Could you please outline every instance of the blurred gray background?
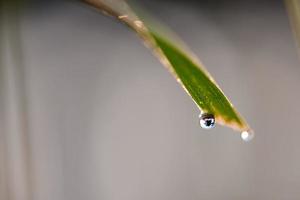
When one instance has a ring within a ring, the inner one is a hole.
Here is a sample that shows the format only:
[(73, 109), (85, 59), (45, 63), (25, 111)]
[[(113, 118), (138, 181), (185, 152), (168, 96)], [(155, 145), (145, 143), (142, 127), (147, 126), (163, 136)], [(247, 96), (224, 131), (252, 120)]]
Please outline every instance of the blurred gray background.
[[(33, 0), (24, 11), (21, 23), (21, 32), (26, 100), (26, 122), (28, 126), (25, 145), (26, 152), (17, 148), (18, 144), (9, 132), (9, 128), (1, 130), (0, 199), (66, 200), (220, 200), (296, 200), (300, 199), (300, 136), (298, 127), (300, 111), (299, 101), (300, 67), (296, 48), (283, 1), (159, 1), (143, 0), (140, 4), (176, 32), (199, 57), (217, 81), (225, 93), (250, 124), (257, 134), (251, 143), (242, 142), (239, 134), (225, 127), (218, 126), (210, 131), (202, 130), (198, 123), (199, 110), (167, 71), (142, 43), (136, 35), (125, 26), (79, 2), (69, 1), (57, 1), (49, 3)], [(6, 108), (11, 101), (2, 102), (2, 108)], [(1, 96), (5, 96), (9, 90), (9, 85)], [(8, 112), (2, 112), (1, 118), (5, 118)]]

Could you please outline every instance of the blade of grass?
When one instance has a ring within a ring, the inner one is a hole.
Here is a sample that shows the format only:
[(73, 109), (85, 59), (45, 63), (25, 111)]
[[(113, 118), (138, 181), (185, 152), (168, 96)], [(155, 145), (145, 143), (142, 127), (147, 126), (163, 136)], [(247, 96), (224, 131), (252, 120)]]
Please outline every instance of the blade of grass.
[(235, 110), (233, 106), (223, 93), (217, 84), (201, 63), (194, 57), (192, 53), (185, 49), (183, 45), (179, 46), (179, 40), (170, 40), (170, 35), (163, 34), (158, 30), (157, 26), (150, 23), (145, 23), (146, 19), (141, 20), (141, 15), (138, 16), (125, 1), (115, 0), (83, 0), (104, 13), (112, 16), (123, 22), (136, 32), (143, 40), (146, 46), (149, 47), (162, 63), (169, 70), (184, 89), (191, 97), (202, 112), (209, 113), (214, 115), (217, 123), (230, 127), (238, 131), (244, 132), (250, 130), (249, 126), (239, 113)]
[(300, 18), (300, 0), (285, 0), (285, 3), (288, 13), (291, 25), (294, 35), (295, 38), (297, 43), (297, 48), (299, 56), (300, 54)]
[(21, 28), (22, 11), (25, 2), (22, 0), (0, 0), (0, 49), (1, 53), (0, 58), (0, 80), (1, 84), (0, 89), (1, 97), (1, 103), (4, 107), (1, 111), (1, 119), (3, 119), (3, 126), (1, 129), (4, 141), (3, 142), (4, 146), (5, 162), (6, 183), (7, 189), (6, 196), (10, 199), (20, 199), (27, 200), (32, 199), (33, 194), (32, 175), (32, 156), (31, 152), (30, 139), (28, 109), (25, 69), (24, 64), (22, 47)]

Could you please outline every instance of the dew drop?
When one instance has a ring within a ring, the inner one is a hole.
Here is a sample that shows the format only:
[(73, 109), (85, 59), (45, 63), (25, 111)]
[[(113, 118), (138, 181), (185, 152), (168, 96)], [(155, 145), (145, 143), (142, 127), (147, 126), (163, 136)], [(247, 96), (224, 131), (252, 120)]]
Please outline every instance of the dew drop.
[(214, 127), (215, 125), (215, 119), (213, 115), (212, 114), (204, 113), (199, 115), (200, 119), (200, 126), (205, 129), (210, 129)]
[(244, 131), (241, 133), (241, 137), (243, 141), (247, 142), (251, 141), (254, 137), (254, 132), (251, 130), (247, 130), (249, 131)]

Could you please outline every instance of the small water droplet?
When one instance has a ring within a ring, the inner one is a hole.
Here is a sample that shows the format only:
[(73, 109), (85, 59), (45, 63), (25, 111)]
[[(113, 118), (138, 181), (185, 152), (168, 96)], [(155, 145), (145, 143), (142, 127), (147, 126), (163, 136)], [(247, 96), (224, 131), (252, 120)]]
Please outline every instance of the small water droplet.
[(251, 130), (246, 130), (248, 131), (244, 131), (241, 133), (241, 137), (243, 141), (248, 142), (254, 138), (254, 132)]
[(200, 119), (200, 126), (205, 129), (210, 129), (214, 127), (215, 125), (215, 119), (213, 115), (212, 114), (204, 113), (199, 115)]

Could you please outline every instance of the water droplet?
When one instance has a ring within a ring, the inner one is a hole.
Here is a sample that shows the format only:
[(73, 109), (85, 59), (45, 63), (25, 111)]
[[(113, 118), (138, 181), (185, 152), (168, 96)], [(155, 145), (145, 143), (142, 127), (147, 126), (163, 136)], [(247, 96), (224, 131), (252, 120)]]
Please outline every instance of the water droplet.
[(213, 115), (212, 114), (204, 113), (199, 115), (200, 119), (200, 126), (205, 129), (210, 129), (214, 127), (215, 125), (215, 119)]
[(243, 131), (241, 134), (242, 141), (243, 140), (246, 142), (248, 142), (254, 138), (254, 132), (251, 130), (247, 130), (249, 131)]

